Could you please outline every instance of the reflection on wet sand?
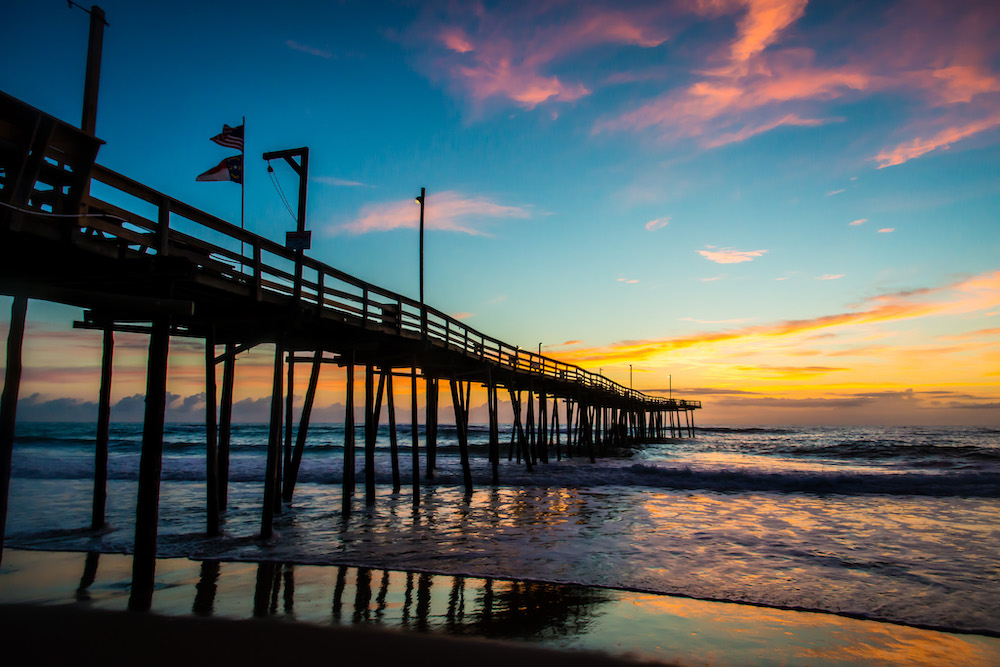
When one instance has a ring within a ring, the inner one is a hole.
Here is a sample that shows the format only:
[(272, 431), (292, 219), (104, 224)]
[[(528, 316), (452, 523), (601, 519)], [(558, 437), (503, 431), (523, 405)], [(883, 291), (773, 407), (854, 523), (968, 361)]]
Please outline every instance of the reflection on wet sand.
[[(908, 665), (931, 664), (1000, 665), (1000, 638), (946, 633), (836, 616), (569, 585), (395, 571), (362, 567), (161, 559), (151, 606), (156, 614), (295, 620), (313, 624), (349, 626), (364, 625), (419, 632), (531, 642), (553, 648), (594, 650), (655, 660), (723, 664), (867, 664)], [(131, 558), (120, 554), (32, 552), (8, 550), (0, 577), (0, 603), (61, 604), (122, 611), (128, 607)]]

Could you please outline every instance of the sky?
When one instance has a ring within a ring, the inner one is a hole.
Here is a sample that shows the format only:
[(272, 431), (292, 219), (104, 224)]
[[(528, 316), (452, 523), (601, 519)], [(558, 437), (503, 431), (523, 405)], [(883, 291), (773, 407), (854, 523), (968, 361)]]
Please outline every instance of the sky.
[[(279, 192), (294, 204), (297, 180), (286, 164), (274, 162), (276, 187), (260, 154), (309, 146), (307, 226), (313, 233), (312, 257), (410, 298), (418, 296), (418, 215), (413, 197), (426, 187), (426, 301), (485, 334), (603, 374), (648, 393), (703, 401), (699, 424), (1000, 424), (1000, 39), (1000, 3), (968, 1), (691, 0), (644, 2), (529, 1), (525, 2), (129, 2), (107, 0), (97, 128), (100, 164), (229, 221), (240, 221), (240, 186), (194, 179), (233, 152), (209, 141), (224, 125), (246, 124), (245, 227), (280, 242), (295, 223)], [(0, 90), (70, 123), (80, 122), (88, 15), (60, 0), (6, 0), (0, 11)], [(79, 309), (31, 302), (21, 395), (34, 414), (89, 414), (99, 386), (100, 335), (71, 329)], [(174, 342), (168, 388), (176, 397), (172, 415), (194, 417), (203, 385), (202, 350), (196, 341)], [(118, 335), (113, 418), (143, 391), (145, 338)], [(237, 398), (251, 404), (269, 394), (270, 351), (261, 349), (239, 358)], [(343, 402), (343, 378), (332, 371), (321, 386), (320, 405)]]

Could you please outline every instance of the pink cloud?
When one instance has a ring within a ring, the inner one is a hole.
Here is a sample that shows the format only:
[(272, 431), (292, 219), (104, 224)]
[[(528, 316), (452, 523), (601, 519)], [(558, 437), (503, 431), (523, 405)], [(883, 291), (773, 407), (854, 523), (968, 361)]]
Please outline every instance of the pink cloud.
[(867, 218), (861, 218), (853, 221), (848, 224), (851, 226), (859, 226), (867, 222)]
[(645, 224), (645, 228), (651, 231), (662, 228), (668, 225), (670, 221), (670, 216), (667, 216), (651, 220)]
[(886, 150), (876, 155), (873, 159), (879, 162), (878, 169), (902, 164), (910, 160), (940, 149), (948, 149), (953, 144), (978, 134), (1000, 127), (1000, 110), (989, 117), (943, 129), (926, 138), (919, 137)]
[(891, 233), (895, 231), (895, 228), (883, 228), (878, 230), (879, 233)]
[[(525, 208), (498, 204), (484, 197), (470, 197), (454, 191), (447, 191), (427, 196), (425, 213), (425, 229), (459, 232), (474, 235), (488, 235), (484, 228), (494, 220), (508, 218), (529, 218), (531, 213)], [(350, 223), (329, 229), (332, 234), (340, 233), (359, 234), (403, 228), (417, 228), (419, 224), (419, 207), (411, 198), (403, 201), (369, 205), (363, 208), (359, 217)]]
[(748, 262), (768, 252), (764, 249), (748, 251), (736, 250), (732, 248), (717, 248), (714, 246), (705, 246), (710, 249), (696, 251), (707, 259), (714, 262), (722, 264), (726, 264)]
[[(658, 46), (667, 39), (667, 33), (652, 20), (664, 12), (663, 7), (620, 9), (588, 6), (573, 10), (568, 17), (563, 8), (543, 3), (529, 3), (522, 6), (508, 6), (501, 9), (487, 9), (481, 6), (453, 5), (444, 19), (436, 16), (413, 28), (413, 34), (431, 32), (447, 53), (430, 64), (436, 75), (443, 75), (464, 95), (479, 103), (492, 98), (504, 99), (528, 110), (547, 102), (570, 102), (590, 94), (592, 88), (579, 81), (571, 81), (551, 71), (568, 56), (601, 45), (614, 44), (647, 48)], [(439, 27), (428, 29), (428, 23)]]
[(830, 280), (836, 280), (844, 277), (846, 274), (826, 274), (817, 278), (817, 280), (827, 281)]

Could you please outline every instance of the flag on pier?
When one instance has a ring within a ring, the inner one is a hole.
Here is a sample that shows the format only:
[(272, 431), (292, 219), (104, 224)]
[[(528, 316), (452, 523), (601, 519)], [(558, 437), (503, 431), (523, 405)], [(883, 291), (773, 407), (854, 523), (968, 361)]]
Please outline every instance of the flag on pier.
[(224, 124), (222, 133), (212, 137), (211, 141), (223, 146), (237, 149), (243, 151), (244, 149), (244, 124), (234, 128)]
[(224, 159), (216, 166), (210, 169), (196, 177), (196, 181), (232, 181), (242, 184), (242, 156), (233, 156)]

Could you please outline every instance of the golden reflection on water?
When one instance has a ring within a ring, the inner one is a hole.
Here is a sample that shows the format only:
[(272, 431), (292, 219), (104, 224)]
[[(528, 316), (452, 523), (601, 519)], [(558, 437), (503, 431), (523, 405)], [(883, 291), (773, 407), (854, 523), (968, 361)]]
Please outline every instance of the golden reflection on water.
[[(974, 667), (1000, 664), (1000, 638), (951, 634), (831, 615), (576, 586), (403, 572), (361, 567), (159, 559), (152, 611), (165, 615), (195, 615), (233, 618), (268, 617), (329, 625), (371, 625), (417, 631), (533, 642), (559, 648), (592, 649), (658, 660), (732, 665), (755, 664), (866, 665), (960, 665)], [(40, 552), (6, 550), (0, 580), (0, 603), (68, 604), (116, 610), (126, 609), (131, 559), (126, 555)]]

